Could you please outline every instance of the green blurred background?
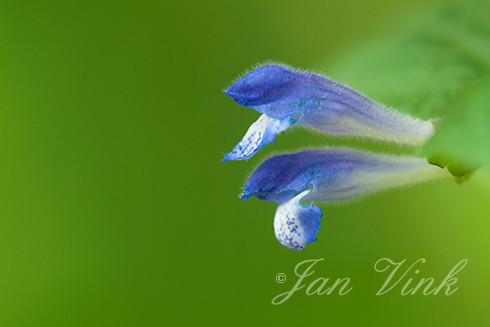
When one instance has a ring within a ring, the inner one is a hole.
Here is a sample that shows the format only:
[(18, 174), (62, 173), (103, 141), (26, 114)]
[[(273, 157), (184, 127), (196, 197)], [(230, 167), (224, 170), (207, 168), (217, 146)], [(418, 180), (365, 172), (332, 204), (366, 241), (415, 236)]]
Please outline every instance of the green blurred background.
[[(463, 186), (448, 182), (435, 182), (401, 189), (342, 206), (322, 206), (324, 217), (317, 241), (302, 252), (288, 251), (275, 240), (272, 224), (275, 205), (254, 200), (239, 201), (240, 186), (256, 165), (272, 153), (312, 145), (339, 144), (337, 140), (299, 130), (288, 132), (250, 161), (221, 163), (222, 155), (232, 148), (259, 114), (236, 104), (221, 92), (238, 74), (257, 62), (272, 59), (305, 68), (324, 71), (358, 42), (391, 28), (400, 18), (438, 5), (435, 1), (420, 0), (330, 1), (246, 1), (1, 1), (0, 8), (0, 326), (137, 326), (210, 325), (451, 326), (489, 326), (490, 283), (489, 242), (490, 192), (482, 181), (490, 177), (482, 170)], [(459, 273), (458, 290), (453, 296), (401, 296), (399, 289), (379, 298), (374, 295), (387, 276), (374, 272), (373, 262), (384, 257), (411, 262), (426, 257), (419, 276), (441, 280), (458, 261), (467, 258), (470, 263)], [(351, 277), (354, 290), (346, 296), (307, 296), (301, 291), (279, 307), (271, 304), (272, 298), (294, 286), (293, 268), (299, 261), (325, 257), (317, 267), (316, 277)], [(276, 273), (286, 273), (286, 284), (275, 283)]]

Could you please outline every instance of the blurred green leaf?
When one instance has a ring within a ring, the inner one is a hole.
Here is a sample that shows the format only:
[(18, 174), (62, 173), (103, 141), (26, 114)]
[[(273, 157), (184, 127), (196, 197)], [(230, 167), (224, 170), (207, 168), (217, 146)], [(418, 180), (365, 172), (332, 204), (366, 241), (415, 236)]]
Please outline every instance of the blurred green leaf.
[(481, 164), (490, 162), (490, 93), (490, 79), (470, 85), (465, 94), (457, 101), (454, 109), (437, 129), (437, 133), (434, 136), (423, 148), (423, 153), (443, 153), (449, 156), (467, 164)]
[(490, 162), (490, 82), (490, 21), (487, 17), (490, 7), (488, 1), (473, 1), (457, 4), (449, 5), (442, 9), (409, 18), (385, 35), (354, 48), (328, 69), (327, 73), (332, 77), (346, 83), (370, 97), (393, 108), (426, 119), (442, 120), (433, 138), (423, 147), (422, 152), (426, 155), (438, 155), (450, 157), (470, 166)]

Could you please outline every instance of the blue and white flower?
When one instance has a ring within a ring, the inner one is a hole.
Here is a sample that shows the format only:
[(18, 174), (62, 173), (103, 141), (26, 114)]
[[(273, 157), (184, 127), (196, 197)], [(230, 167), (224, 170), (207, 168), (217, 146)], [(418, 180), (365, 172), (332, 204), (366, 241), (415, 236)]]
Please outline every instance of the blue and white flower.
[(344, 201), (360, 197), (391, 188), (439, 178), (452, 178), (453, 176), (445, 169), (429, 164), (426, 159), (409, 156), (399, 156), (378, 154), (346, 148), (323, 148), (321, 149), (311, 149), (299, 152), (274, 156), (264, 161), (251, 176), (244, 188), (241, 199), (247, 199), (253, 196), (265, 201), (273, 201), (279, 204), (275, 215), (274, 224), (276, 238), (286, 247), (297, 250), (303, 250), (306, 244), (316, 240), (315, 234), (319, 228), (322, 212), (320, 208), (312, 204), (311, 201), (335, 202)]
[(348, 135), (365, 137), (411, 145), (419, 145), (423, 143), (433, 134), (434, 127), (432, 122), (418, 119), (395, 111), (375, 102), (346, 86), (325, 77), (308, 72), (295, 70), (284, 65), (276, 64), (267, 64), (259, 67), (238, 80), (224, 92), (242, 106), (253, 108), (263, 115), (250, 127), (243, 138), (231, 152), (225, 155), (223, 161), (247, 159), (251, 157), (261, 148), (268, 143), (275, 141), (275, 135), (293, 126), (300, 125), (305, 125), (326, 133), (336, 135)]

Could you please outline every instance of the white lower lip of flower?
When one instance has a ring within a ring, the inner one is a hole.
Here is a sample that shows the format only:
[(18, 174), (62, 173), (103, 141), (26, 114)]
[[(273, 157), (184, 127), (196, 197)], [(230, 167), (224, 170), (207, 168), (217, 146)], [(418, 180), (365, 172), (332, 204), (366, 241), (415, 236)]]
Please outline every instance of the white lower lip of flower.
[(278, 206), (274, 220), (274, 226), (276, 238), (281, 244), (290, 249), (297, 250), (304, 250), (306, 244), (317, 240), (315, 235), (320, 226), (320, 222), (322, 214), (321, 209), (313, 204), (303, 205), (299, 202), (312, 190), (305, 190), (290, 200)]
[(269, 117), (268, 115), (262, 114), (257, 121), (252, 124), (241, 141), (239, 142), (231, 152), (225, 155), (224, 161), (233, 160), (241, 160), (250, 158), (261, 148), (268, 143), (275, 141), (275, 135), (289, 128), (291, 125), (288, 120), (281, 120)]

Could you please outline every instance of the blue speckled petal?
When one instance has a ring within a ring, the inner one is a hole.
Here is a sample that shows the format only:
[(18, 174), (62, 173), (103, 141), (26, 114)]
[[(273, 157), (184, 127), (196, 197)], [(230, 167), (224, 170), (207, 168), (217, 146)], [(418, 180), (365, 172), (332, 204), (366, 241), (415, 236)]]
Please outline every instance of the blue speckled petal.
[(275, 135), (286, 129), (290, 126), (288, 120), (282, 121), (278, 119), (271, 118), (264, 114), (253, 124), (252, 124), (241, 141), (240, 141), (230, 153), (226, 154), (222, 161), (247, 159), (251, 157), (266, 144), (275, 141)]
[(269, 158), (259, 166), (249, 179), (243, 190), (241, 199), (247, 199), (254, 196), (262, 200), (280, 203), (287, 201), (306, 189), (313, 189), (305, 197), (304, 201), (340, 201), (347, 200), (385, 189), (437, 178), (450, 178), (448, 171), (429, 164), (426, 159), (409, 156), (384, 155), (346, 148), (324, 148), (322, 149), (311, 149), (295, 153), (279, 155)]
[(304, 250), (306, 244), (317, 240), (316, 233), (319, 229), (322, 215), (321, 209), (313, 204), (303, 205), (299, 202), (312, 190), (306, 190), (288, 201), (282, 204), (277, 208), (274, 220), (274, 226), (276, 238), (281, 244), (290, 249), (297, 250)]
[[(350, 135), (367, 137), (412, 145), (420, 145), (433, 134), (434, 126), (430, 121), (425, 121), (399, 113), (373, 101), (352, 89), (330, 79), (313, 73), (298, 71), (283, 65), (272, 64), (262, 66), (242, 77), (227, 89), (225, 93), (241, 105), (252, 108), (261, 113), (280, 121), (290, 123), (284, 129), (294, 125), (306, 125), (329, 134), (340, 135)], [(261, 138), (261, 147), (272, 140), (275, 138)], [(243, 156), (232, 156), (227, 160), (238, 159), (243, 159)], [(247, 153), (249, 157), (260, 148), (256, 147), (252, 153)]]

